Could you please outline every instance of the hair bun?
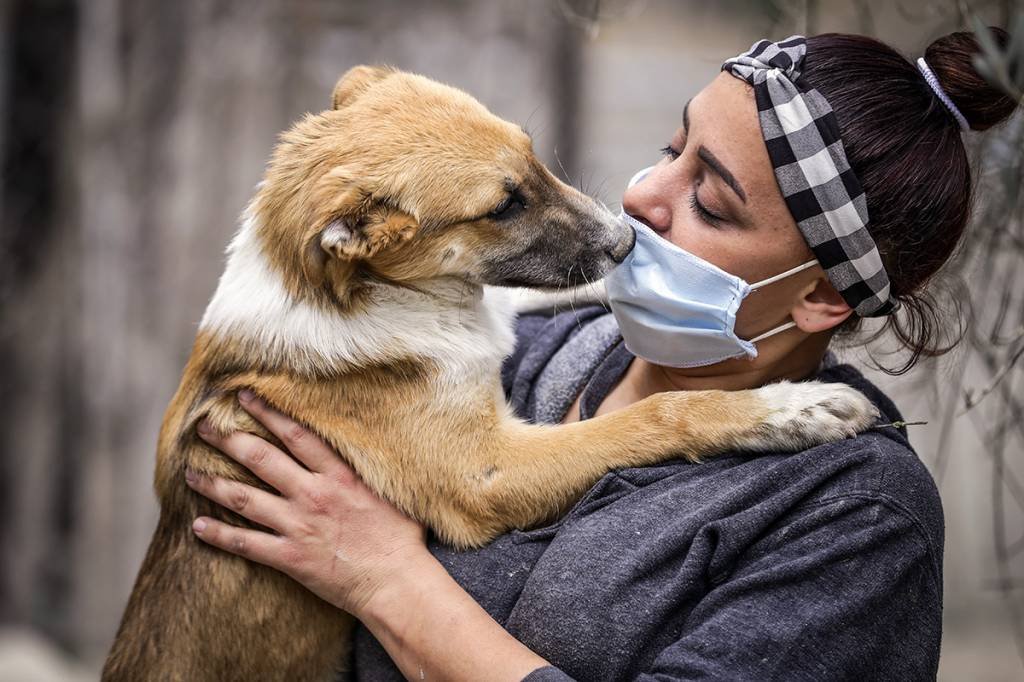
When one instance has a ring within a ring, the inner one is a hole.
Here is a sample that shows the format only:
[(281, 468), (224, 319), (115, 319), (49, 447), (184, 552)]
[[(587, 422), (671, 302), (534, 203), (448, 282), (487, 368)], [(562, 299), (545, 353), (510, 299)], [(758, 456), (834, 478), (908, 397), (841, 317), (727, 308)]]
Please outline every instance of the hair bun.
[[(1007, 94), (989, 82), (978, 73), (973, 63), (974, 56), (982, 53), (973, 32), (955, 32), (937, 39), (926, 49), (924, 58), (946, 92), (974, 130), (985, 130), (1007, 119), (1017, 107), (1017, 102)], [(997, 27), (989, 27), (992, 37), (1001, 48), (1005, 49), (1009, 39), (1007, 32)]]

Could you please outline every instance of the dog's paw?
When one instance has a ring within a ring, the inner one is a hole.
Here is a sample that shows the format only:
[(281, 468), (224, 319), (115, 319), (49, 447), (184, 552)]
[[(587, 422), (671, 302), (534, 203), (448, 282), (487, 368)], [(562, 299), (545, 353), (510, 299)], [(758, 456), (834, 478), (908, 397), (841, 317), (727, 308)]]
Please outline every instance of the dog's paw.
[(756, 389), (755, 394), (767, 405), (769, 412), (762, 424), (756, 428), (744, 442), (744, 446), (757, 451), (801, 450), (853, 436), (871, 426), (879, 416), (877, 408), (860, 392), (846, 384), (836, 383), (804, 382), (800, 383), (780, 382)]

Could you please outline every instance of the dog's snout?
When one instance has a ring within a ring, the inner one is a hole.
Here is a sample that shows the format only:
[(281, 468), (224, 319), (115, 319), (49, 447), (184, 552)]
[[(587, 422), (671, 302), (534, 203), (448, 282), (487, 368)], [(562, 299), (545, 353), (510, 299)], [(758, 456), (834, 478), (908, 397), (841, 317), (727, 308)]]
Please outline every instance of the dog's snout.
[(620, 216), (614, 214), (602, 203), (559, 183), (552, 177), (553, 188), (546, 195), (534, 187), (533, 191), (549, 198), (547, 202), (532, 201), (532, 214), (525, 212), (517, 230), (506, 230), (501, 233), (515, 243), (515, 248), (496, 249), (493, 258), (487, 258), (483, 280), (487, 284), (503, 286), (530, 286), (540, 288), (561, 288), (585, 284), (602, 278), (623, 261), (634, 248), (636, 237), (633, 227)]
[(605, 249), (605, 253), (613, 262), (617, 264), (621, 263), (634, 248), (636, 239), (636, 234), (634, 229), (624, 221), (618, 220), (620, 227), (615, 233), (616, 237), (615, 242), (609, 248)]

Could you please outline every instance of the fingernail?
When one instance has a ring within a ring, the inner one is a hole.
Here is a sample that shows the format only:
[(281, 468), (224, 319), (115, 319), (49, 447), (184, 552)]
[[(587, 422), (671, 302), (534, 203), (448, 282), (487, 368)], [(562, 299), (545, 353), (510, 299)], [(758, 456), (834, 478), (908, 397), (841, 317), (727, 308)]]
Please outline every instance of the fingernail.
[(185, 473), (185, 478), (188, 484), (195, 484), (198, 479), (197, 474), (190, 468), (186, 468)]
[(194, 522), (192, 527), (195, 532), (200, 533), (206, 528), (207, 524), (205, 520), (201, 518), (197, 518)]
[(255, 394), (251, 390), (247, 389), (243, 389), (238, 392), (238, 397), (240, 401), (246, 403), (251, 402), (255, 398)]
[(210, 423), (208, 419), (204, 417), (197, 425), (197, 431), (202, 435), (208, 435), (212, 432), (212, 428)]

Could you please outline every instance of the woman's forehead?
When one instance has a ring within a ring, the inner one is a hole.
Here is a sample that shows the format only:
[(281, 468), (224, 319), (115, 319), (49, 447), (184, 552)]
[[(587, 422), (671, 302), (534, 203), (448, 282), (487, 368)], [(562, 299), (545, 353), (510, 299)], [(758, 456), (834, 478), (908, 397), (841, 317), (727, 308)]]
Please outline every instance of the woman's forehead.
[(753, 90), (746, 82), (722, 72), (692, 99), (687, 108), (691, 137), (696, 138), (727, 166), (742, 184), (750, 197), (773, 204), (772, 198), (784, 207), (760, 128)]

